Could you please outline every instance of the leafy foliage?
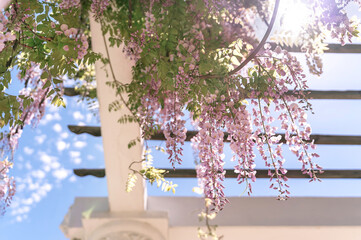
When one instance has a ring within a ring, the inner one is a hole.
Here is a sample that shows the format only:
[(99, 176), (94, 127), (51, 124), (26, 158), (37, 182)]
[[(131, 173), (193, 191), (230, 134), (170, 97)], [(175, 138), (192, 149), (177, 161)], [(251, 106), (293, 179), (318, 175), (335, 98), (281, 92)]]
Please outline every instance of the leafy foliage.
[(129, 166), (129, 168), (132, 172), (133, 173), (129, 173), (126, 186), (126, 191), (128, 192), (132, 191), (132, 190), (136, 183), (137, 179), (137, 178), (136, 174), (140, 174), (144, 179), (148, 180), (151, 184), (156, 183), (156, 184), (158, 188), (160, 187), (162, 191), (166, 192), (171, 191), (175, 194), (175, 189), (177, 186), (177, 184), (173, 184), (173, 182), (165, 179), (165, 175), (167, 171), (162, 169), (158, 169), (152, 166), (153, 160), (152, 156), (150, 155), (151, 151), (149, 149), (144, 151), (144, 159), (137, 163), (142, 163), (143, 166), (141, 170), (138, 171), (134, 169), (132, 169), (133, 163)]

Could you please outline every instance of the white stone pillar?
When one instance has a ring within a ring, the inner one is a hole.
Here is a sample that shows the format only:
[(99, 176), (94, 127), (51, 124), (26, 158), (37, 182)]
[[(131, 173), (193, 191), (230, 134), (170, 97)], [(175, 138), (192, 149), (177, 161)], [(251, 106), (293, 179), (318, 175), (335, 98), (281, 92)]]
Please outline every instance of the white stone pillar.
[[(105, 167), (108, 189), (110, 212), (138, 211), (145, 211), (145, 199), (144, 181), (139, 180), (132, 192), (128, 193), (125, 191), (126, 183), (129, 171), (128, 167), (132, 162), (141, 160), (142, 150), (142, 146), (140, 143), (128, 150), (128, 143), (132, 140), (140, 136), (140, 129), (137, 124), (133, 123), (120, 124), (116, 121), (124, 114), (129, 114), (129, 111), (125, 107), (118, 111), (109, 113), (108, 108), (109, 104), (116, 100), (115, 95), (115, 90), (105, 84), (106, 82), (113, 81), (112, 73), (109, 64), (105, 65), (99, 61), (96, 64), (96, 70), (97, 92), (100, 108), (101, 132), (103, 140)], [(132, 79), (131, 67), (133, 63), (126, 57), (121, 48), (114, 47), (110, 48), (108, 42), (108, 47), (111, 63), (116, 79), (124, 83), (129, 83)], [(106, 57), (107, 53), (100, 25), (91, 18), (90, 22), (92, 37), (92, 47), (94, 52), (99, 53)], [(140, 165), (135, 163), (134, 168)], [(126, 100), (127, 96), (123, 95)]]

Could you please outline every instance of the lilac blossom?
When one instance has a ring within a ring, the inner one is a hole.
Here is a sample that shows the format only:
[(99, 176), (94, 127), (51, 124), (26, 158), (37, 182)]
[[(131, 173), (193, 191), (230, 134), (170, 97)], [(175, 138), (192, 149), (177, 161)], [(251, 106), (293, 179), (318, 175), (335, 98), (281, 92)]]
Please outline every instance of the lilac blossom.
[(91, 6), (91, 10), (95, 15), (95, 17), (96, 19), (100, 17), (106, 9), (109, 6), (110, 2), (109, 0), (93, 0)]
[(6, 208), (11, 205), (10, 204), (15, 193), (16, 186), (13, 177), (9, 177), (8, 173), (13, 164), (6, 159), (2, 161), (0, 161), (0, 215), (4, 214)]
[(215, 212), (221, 210), (228, 201), (226, 198), (223, 190), (224, 188), (223, 182), (225, 177), (225, 172), (223, 168), (224, 163), (223, 159), (224, 133), (222, 130), (222, 113), (225, 108), (225, 104), (216, 104), (216, 95), (211, 95), (205, 99), (201, 109), (201, 113), (197, 124), (199, 131), (197, 135), (192, 140), (193, 146), (198, 150), (200, 162), (197, 168), (197, 176), (203, 189), (206, 198), (210, 198)]
[(62, 1), (59, 5), (60, 8), (64, 9), (68, 9), (72, 10), (71, 9), (80, 7), (80, 0), (62, 0)]

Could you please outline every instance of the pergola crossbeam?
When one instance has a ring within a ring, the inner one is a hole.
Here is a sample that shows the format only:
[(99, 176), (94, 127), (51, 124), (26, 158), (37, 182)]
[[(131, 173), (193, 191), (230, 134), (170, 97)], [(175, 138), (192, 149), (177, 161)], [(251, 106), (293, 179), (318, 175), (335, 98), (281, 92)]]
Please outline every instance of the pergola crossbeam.
[[(313, 140), (315, 144), (326, 145), (361, 145), (361, 136), (334, 135), (327, 135), (313, 134), (311, 136), (311, 140), (306, 140), (307, 143)], [(87, 133), (93, 136), (101, 136), (101, 132), (100, 127), (90, 126), (78, 126), (68, 125), (69, 130), (76, 134)], [(165, 140), (165, 137), (163, 133), (157, 133), (152, 136), (149, 140)], [(187, 131), (186, 141), (190, 141), (198, 132), (196, 131)], [(280, 142), (284, 143), (286, 142), (284, 134), (276, 134), (282, 136)], [(224, 141), (229, 143), (228, 137), (228, 133), (224, 133)]]
[[(306, 92), (310, 93), (307, 95), (309, 99), (320, 100), (322, 99), (327, 100), (352, 100), (361, 99), (361, 91), (323, 91), (311, 90)], [(292, 95), (293, 93), (294, 92), (290, 91), (286, 94)]]
[[(343, 46), (340, 44), (328, 44), (327, 47), (328, 49), (323, 52), (328, 53), (340, 53), (338, 54), (345, 53), (351, 53), (356, 54), (361, 53), (361, 44), (347, 44)], [(281, 46), (281, 47), (289, 52), (302, 52), (300, 46)], [(274, 48), (276, 45), (275, 43), (271, 43), (271, 44)]]
[[(343, 179), (361, 179), (361, 170), (324, 170), (324, 173), (318, 175), (322, 179), (336, 179), (334, 178)], [(169, 169), (165, 169), (168, 173), (164, 176), (167, 178), (196, 178), (196, 169), (175, 169), (177, 170)], [(104, 169), (73, 169), (74, 174), (80, 177), (89, 176), (94, 176), (100, 178), (105, 177), (106, 174)], [(287, 172), (286, 176), (289, 178), (310, 178), (309, 175), (303, 173), (299, 170), (292, 169)], [(264, 169), (256, 169), (257, 172), (256, 175), (257, 178), (269, 178), (268, 174), (268, 170)], [(226, 178), (237, 178), (238, 174), (232, 169), (226, 169)]]
[(73, 133), (77, 134), (77, 135), (85, 133), (89, 134), (96, 137), (100, 137), (101, 135), (101, 128), (97, 126), (84, 126), (68, 125), (68, 129)]
[[(307, 95), (309, 99), (320, 99), (339, 100), (350, 100), (361, 99), (361, 91), (326, 91), (310, 90), (305, 92), (309, 93)], [(65, 89), (64, 87), (64, 95), (67, 96), (76, 96), (81, 94), (79, 92), (75, 90), (75, 88), (66, 87)], [(288, 91), (287, 95), (292, 95), (295, 93), (292, 91)]]

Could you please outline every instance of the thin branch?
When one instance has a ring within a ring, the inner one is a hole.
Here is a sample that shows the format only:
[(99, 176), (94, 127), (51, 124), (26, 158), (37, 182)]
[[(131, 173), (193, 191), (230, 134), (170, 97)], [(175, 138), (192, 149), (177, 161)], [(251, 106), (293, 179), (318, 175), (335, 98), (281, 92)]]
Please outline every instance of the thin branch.
[(138, 172), (138, 171), (133, 169), (132, 166), (136, 163), (141, 163), (145, 161), (144, 159), (139, 161), (134, 161), (129, 165), (128, 169), (134, 172)]
[(21, 43), (20, 44), (20, 45), (26, 48), (30, 49), (34, 49), (34, 47), (31, 47), (25, 44)]
[(245, 60), (236, 68), (230, 72), (229, 72), (228, 76), (232, 75), (237, 72), (250, 62), (256, 55), (261, 49), (263, 47), (271, 32), (275, 22), (280, 1), (281, 0), (276, 0), (276, 1), (272, 17), (268, 28), (263, 38), (259, 44)]
[[(280, 193), (280, 197), (283, 193), (281, 192), (284, 192), (281, 184), (280, 179), (282, 179), (283, 174), (279, 174), (279, 168), (277, 168), (277, 166), (275, 162), (276, 159), (274, 159), (273, 154), (273, 152), (269, 142), (269, 136), (266, 130), (265, 124), (263, 118), (262, 108), (261, 105), (260, 98), (258, 98), (258, 104), (260, 112), (260, 116), (264, 133), (264, 134), (268, 148), (271, 160), (272, 160), (272, 164), (274, 168), (275, 172), (271, 177), (271, 180), (275, 174), (277, 179), (276, 182), (277, 182), (279, 187), (278, 190)], [(263, 138), (262, 141), (264, 141)], [(266, 164), (267, 166), (267, 161)]]
[[(107, 44), (107, 42), (105, 38), (104, 34), (102, 35), (104, 43), (107, 56), (109, 63), (109, 65), (113, 79), (113, 81), (120, 84), (124, 86), (124, 84), (117, 80), (115, 76), (115, 75), (111, 61), (109, 51)], [(139, 122), (139, 121), (135, 113), (131, 110), (126, 101), (122, 95), (121, 92), (119, 95), (121, 100), (125, 106), (129, 111), (137, 120), (138, 124)]]
[(22, 21), (28, 30), (30, 31), (36, 36), (41, 39), (51, 42), (53, 39), (45, 37), (35, 32), (28, 24), (23, 21)]
[(262, 16), (262, 19), (264, 23), (265, 23), (268, 28), (269, 26), (269, 24), (266, 18), (264, 17), (266, 16)]
[(128, 23), (128, 27), (131, 28), (132, 26), (132, 4), (131, 0), (128, 0), (128, 6), (129, 10), (128, 21), (129, 21)]

